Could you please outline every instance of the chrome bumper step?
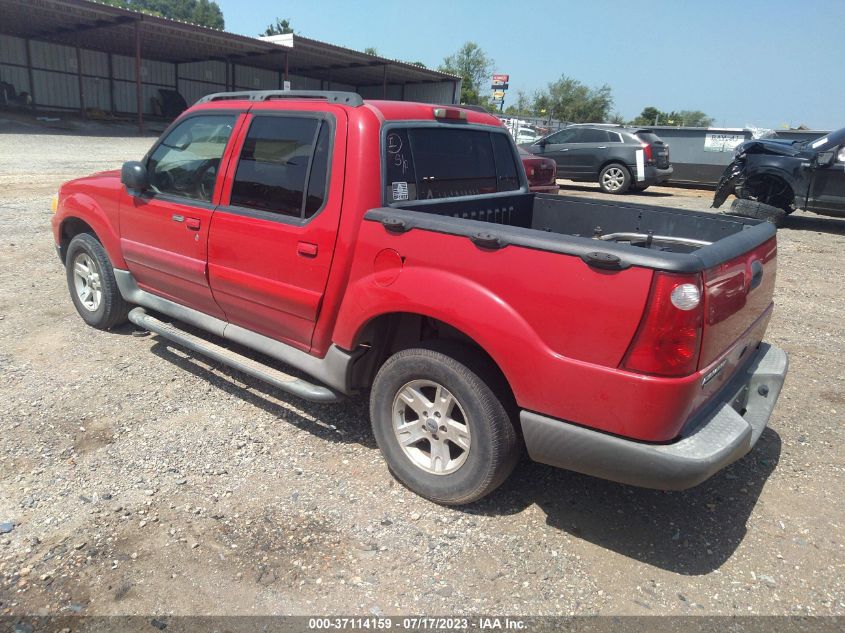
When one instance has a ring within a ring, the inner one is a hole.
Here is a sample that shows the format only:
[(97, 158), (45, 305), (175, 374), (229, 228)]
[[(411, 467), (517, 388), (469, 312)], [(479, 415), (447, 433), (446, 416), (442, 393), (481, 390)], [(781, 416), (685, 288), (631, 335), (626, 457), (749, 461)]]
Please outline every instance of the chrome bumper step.
[(342, 397), (328, 387), (311, 383), (302, 379), (291, 376), (234, 351), (182, 330), (169, 323), (163, 322), (150, 315), (142, 308), (134, 308), (128, 315), (129, 320), (137, 326), (169, 340), (184, 348), (200, 354), (262, 381), (276, 388), (304, 399), (316, 402), (338, 402)]

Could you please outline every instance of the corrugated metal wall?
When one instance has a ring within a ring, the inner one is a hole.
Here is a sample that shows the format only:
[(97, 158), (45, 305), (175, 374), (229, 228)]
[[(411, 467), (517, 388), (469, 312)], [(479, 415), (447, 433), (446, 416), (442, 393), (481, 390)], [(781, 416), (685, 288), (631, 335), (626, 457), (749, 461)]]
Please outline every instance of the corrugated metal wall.
[[(136, 112), (135, 58), (80, 48), (78, 55), (75, 47), (31, 40), (29, 44), (32, 68), (32, 87), (27, 66), (27, 44), (25, 39), (0, 34), (0, 79), (13, 84), (17, 92), (30, 92), (37, 107), (45, 109), (78, 110), (82, 107), (79, 94), (79, 79), (81, 74), (84, 107), (129, 114)], [(190, 106), (206, 94), (231, 90), (280, 89), (280, 72), (240, 65), (229, 65), (221, 61), (204, 61), (178, 64), (141, 59), (142, 109), (145, 114), (154, 113), (153, 100), (161, 89), (178, 90)], [(435, 103), (452, 103), (453, 83), (447, 82), (426, 84), (388, 85), (387, 99), (401, 99)], [(290, 74), (291, 89), (357, 91), (365, 98), (384, 99), (382, 85), (358, 87), (337, 81), (332, 82)]]

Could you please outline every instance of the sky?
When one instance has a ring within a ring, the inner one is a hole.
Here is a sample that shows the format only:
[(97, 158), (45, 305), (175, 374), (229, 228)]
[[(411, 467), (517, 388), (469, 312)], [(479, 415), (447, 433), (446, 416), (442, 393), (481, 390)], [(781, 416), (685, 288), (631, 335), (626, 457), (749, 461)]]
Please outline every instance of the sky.
[(614, 109), (630, 120), (648, 105), (663, 110), (703, 110), (720, 126), (777, 128), (804, 124), (814, 129), (835, 129), (845, 126), (845, 66), (838, 54), (844, 50), (845, 0), (657, 0), (633, 2), (602, 0), (579, 0), (538, 2), (442, 0), (412, 2), (377, 0), (300, 0), (288, 3), (271, 0), (217, 0), (223, 10), (227, 31), (255, 36), (278, 17), (289, 19), (294, 30), (304, 36), (355, 49), (374, 47), (382, 57), (422, 62), (434, 69), (467, 41), (474, 41), (495, 61), (494, 72), (510, 74), (510, 89), (504, 105), (513, 103), (518, 88), (529, 94), (566, 74), (590, 86), (610, 85), (614, 96)]

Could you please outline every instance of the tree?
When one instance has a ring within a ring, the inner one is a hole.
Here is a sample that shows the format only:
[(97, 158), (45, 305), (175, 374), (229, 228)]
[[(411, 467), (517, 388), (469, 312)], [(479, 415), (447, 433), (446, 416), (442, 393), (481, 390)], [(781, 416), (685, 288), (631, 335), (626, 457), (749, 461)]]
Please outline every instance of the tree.
[(367, 54), (377, 56), (378, 52), (376, 48), (374, 47), (366, 47), (363, 52)]
[(670, 119), (675, 122), (669, 124), (694, 127), (710, 127), (714, 122), (714, 118), (707, 116), (704, 112), (697, 110), (690, 111), (688, 110), (682, 110), (682, 111), (670, 113)]
[(589, 122), (603, 122), (608, 118), (613, 104), (612, 90), (607, 84), (596, 88), (591, 88), (577, 80), (563, 75), (556, 81), (548, 84), (548, 89), (535, 94), (534, 103), (535, 109), (544, 109), (550, 120), (554, 118), (559, 120), (578, 123)]
[(657, 125), (661, 121), (665, 121), (669, 118), (665, 114), (653, 106), (649, 106), (644, 108), (640, 115), (631, 121), (631, 124), (636, 125)]
[(714, 119), (708, 116), (703, 112), (699, 110), (688, 110), (664, 112), (653, 106), (650, 106), (643, 109), (640, 115), (631, 122), (634, 125), (669, 125), (695, 127), (707, 127), (713, 124)]
[(478, 104), (485, 105), (488, 100), (485, 96), (483, 99), (481, 95), (491, 80), (491, 75), (494, 62), (476, 43), (468, 41), (455, 53), (446, 57), (438, 70), (462, 77), (461, 103), (468, 104)]
[(103, 0), (106, 4), (167, 18), (185, 21), (212, 28), (224, 29), (224, 20), (222, 11), (215, 0)]
[(277, 17), (274, 23), (268, 25), (264, 32), (258, 35), (269, 36), (294, 33), (294, 30), (291, 28), (289, 19), (281, 19)]

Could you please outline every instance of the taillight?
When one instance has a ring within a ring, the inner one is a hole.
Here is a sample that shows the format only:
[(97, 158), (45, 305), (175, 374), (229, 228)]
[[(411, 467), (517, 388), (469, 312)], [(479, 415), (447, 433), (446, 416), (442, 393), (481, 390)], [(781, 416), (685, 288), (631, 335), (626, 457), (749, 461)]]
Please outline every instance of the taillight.
[(652, 146), (647, 143), (643, 143), (642, 146), (645, 160), (649, 162), (653, 160), (653, 155)]
[(686, 376), (696, 371), (700, 352), (703, 322), (702, 284), (700, 275), (685, 275), (657, 272), (654, 276), (645, 313), (632, 343), (622, 363), (622, 368), (630, 371), (661, 376)]
[(459, 108), (441, 107), (433, 108), (433, 114), (435, 118), (456, 121), (467, 121), (467, 112)]

